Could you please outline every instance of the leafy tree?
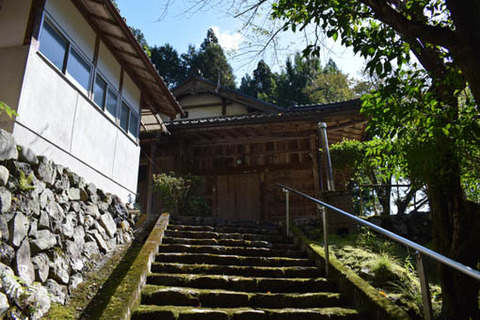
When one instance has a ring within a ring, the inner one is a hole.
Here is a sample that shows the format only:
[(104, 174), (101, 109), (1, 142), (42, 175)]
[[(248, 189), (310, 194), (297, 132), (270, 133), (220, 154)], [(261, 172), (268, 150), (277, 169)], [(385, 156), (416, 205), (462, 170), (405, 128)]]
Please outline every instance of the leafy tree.
[(187, 79), (186, 67), (180, 57), (177, 51), (169, 44), (164, 45), (159, 47), (155, 46), (151, 48), (151, 59), (156, 68), (159, 73), (163, 78), (168, 87), (171, 89), (177, 86)]
[[(345, 181), (346, 187), (351, 189), (356, 202), (357, 212), (366, 211), (374, 211), (376, 214), (376, 209), (373, 205), (373, 197), (378, 198), (378, 202), (381, 207), (380, 215), (387, 216), (391, 214), (391, 204), (392, 182), (394, 178), (410, 181), (409, 177), (392, 177), (393, 168), (378, 167), (369, 154), (369, 150), (374, 149), (379, 144), (384, 144), (381, 140), (374, 138), (374, 139), (365, 141), (351, 140), (344, 140), (331, 146), (331, 151), (332, 163), (335, 169), (343, 172), (348, 180)], [(397, 206), (397, 214), (405, 214), (408, 206), (413, 198), (422, 186), (412, 184), (406, 193), (403, 197), (399, 195), (395, 202)], [(363, 185), (373, 185), (370, 189), (374, 192), (366, 192), (360, 187)], [(364, 204), (362, 209), (358, 204), (359, 202)], [(426, 203), (423, 198), (419, 203)], [(365, 205), (368, 201), (371, 205)], [(417, 210), (422, 207), (418, 205)]]
[[(397, 170), (426, 184), (434, 224), (433, 235), (435, 248), (444, 254), (469, 266), (476, 267), (480, 262), (479, 205), (467, 197), (472, 186), (478, 186), (479, 172), (471, 169), (478, 168), (480, 136), (479, 110), (480, 94), (480, 60), (478, 54), (480, 39), (480, 1), (414, 0), (397, 1), (391, 0), (322, 0), (308, 0), (300, 1), (278, 0), (273, 5), (273, 17), (284, 20), (284, 28), (296, 29), (310, 24), (322, 29), (335, 40), (340, 38), (342, 43), (368, 59), (367, 68), (371, 74), (376, 74), (385, 80), (378, 90), (364, 99), (363, 110), (371, 119), (370, 130), (385, 142), (369, 150), (370, 154), (380, 166), (387, 167), (395, 160)], [(480, 319), (478, 301), (479, 283), (445, 266), (439, 266), (439, 270), (443, 301), (442, 312), (444, 319)], [(312, 44), (305, 49), (305, 53), (318, 52), (318, 45)], [(390, 149), (396, 153), (383, 152)]]
[(230, 88), (236, 88), (235, 79), (232, 68), (229, 64), (227, 60), (223, 49), (219, 43), (217, 38), (213, 30), (209, 29), (206, 37), (198, 50), (196, 50), (194, 46), (189, 46), (188, 52), (181, 55), (182, 59), (187, 67), (187, 72), (190, 73), (197, 69), (201, 71), (204, 78), (215, 82), (220, 81), (220, 85)]
[(248, 75), (242, 78), (241, 85), (239, 89), (240, 91), (257, 98), (269, 102), (274, 102), (275, 98), (276, 80), (275, 74), (271, 71), (270, 67), (266, 64), (264, 60), (262, 60), (257, 64), (257, 68), (253, 72), (253, 78)]
[(299, 53), (297, 52), (294, 57), (294, 62), (289, 58), (287, 59), (285, 69), (278, 77), (277, 82), (277, 91), (276, 100), (278, 105), (288, 107), (300, 104), (308, 104), (313, 103), (312, 99), (304, 92), (304, 88), (317, 76), (321, 69), (320, 62), (318, 58), (311, 56), (304, 57)]
[(306, 87), (304, 91), (309, 97), (313, 101), (316, 103), (329, 103), (350, 100), (356, 97), (356, 94), (353, 87), (353, 81), (345, 74), (338, 69), (334, 61), (330, 59), (327, 64), (317, 76)]
[(150, 48), (144, 36), (143, 32), (139, 29), (129, 26), (129, 28), (133, 34), (140, 46), (144, 51), (146, 55), (150, 58), (151, 56)]
[(255, 97), (257, 96), (257, 89), (253, 78), (247, 73), (241, 80), (241, 84), (239, 88), (239, 91), (244, 93), (250, 96)]
[(201, 180), (198, 176), (188, 175), (177, 175), (173, 172), (167, 173), (155, 174), (153, 177), (154, 185), (154, 189), (158, 191), (163, 202), (164, 209), (171, 212), (173, 216), (184, 215), (191, 215), (202, 216), (211, 214), (207, 203), (203, 197), (195, 194), (195, 189), (201, 188)]

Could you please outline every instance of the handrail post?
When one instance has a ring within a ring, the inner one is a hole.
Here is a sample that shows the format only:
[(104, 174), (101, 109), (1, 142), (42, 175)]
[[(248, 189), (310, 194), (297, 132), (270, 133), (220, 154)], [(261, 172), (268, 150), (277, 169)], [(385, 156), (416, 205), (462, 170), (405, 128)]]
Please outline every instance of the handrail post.
[(286, 229), (287, 239), (289, 236), (289, 225), (290, 221), (289, 220), (289, 190), (288, 190), (284, 188), (282, 189), (285, 194), (286, 200)]
[(327, 212), (326, 208), (323, 206), (318, 206), (319, 208), (322, 212), (323, 230), (324, 240), (325, 260), (325, 274), (328, 278), (329, 274), (329, 252), (328, 233), (328, 229)]
[(416, 253), (417, 266), (419, 277), (422, 296), (423, 306), (423, 312), (425, 320), (432, 320), (433, 318), (432, 311), (432, 307), (429, 287), (428, 280), (426, 276), (423, 260), (421, 253), (418, 250)]

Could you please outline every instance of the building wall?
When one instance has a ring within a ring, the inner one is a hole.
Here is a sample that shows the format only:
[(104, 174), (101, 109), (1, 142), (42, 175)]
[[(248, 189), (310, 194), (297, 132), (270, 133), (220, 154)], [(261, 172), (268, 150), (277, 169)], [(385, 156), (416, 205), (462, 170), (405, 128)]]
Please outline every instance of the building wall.
[(129, 74), (125, 74), (123, 85), (124, 83), (124, 85), (122, 94), (127, 102), (133, 107), (135, 111), (139, 112), (140, 110), (139, 104), (140, 100), (140, 91), (133, 81), (128, 75)]
[(120, 82), (121, 66), (112, 54), (106, 47), (103, 42), (100, 42), (98, 61), (97, 66), (100, 72), (113, 88), (118, 91), (120, 88)]
[(80, 47), (85, 55), (91, 60), (93, 61), (96, 35), (94, 31), (76, 8), (71, 1), (59, 0), (47, 0), (45, 7), (45, 9), (60, 26), (64, 32), (74, 40), (78, 47)]
[[(191, 96), (187, 96), (179, 99), (179, 103), (181, 104), (185, 111), (188, 111), (188, 119), (192, 119), (201, 118), (222, 116), (222, 107), (221, 105), (222, 101), (220, 97), (216, 95), (209, 93), (200, 94)], [(226, 104), (226, 115), (240, 115), (248, 113), (247, 108), (243, 105), (236, 103)], [(202, 105), (202, 107), (194, 107), (197, 105)]]
[[(92, 101), (88, 91), (78, 84), (68, 73), (64, 74), (52, 64), (35, 47), (31, 47), (28, 57), (26, 70), (19, 102), (17, 123), (14, 128), (13, 132), (18, 144), (30, 146), (36, 154), (45, 156), (81, 175), (86, 179), (106, 191), (116, 194), (126, 201), (133, 199), (136, 192), (140, 150), (138, 143), (134, 137), (120, 129), (116, 120), (109, 116)], [(93, 61), (96, 34), (69, 0), (48, 0), (46, 6), (49, 17), (89, 60)], [(106, 47), (101, 45), (99, 55), (98, 70), (114, 89), (118, 90), (120, 85), (120, 65)], [(139, 111), (140, 91), (126, 74), (124, 79), (128, 79), (124, 84), (125, 99), (133, 109)]]
[[(4, 102), (16, 111), (18, 103), (28, 51), (29, 46), (23, 46), (24, 37), (31, 4), (31, 1), (25, 0), (21, 1), (15, 0), (4, 0), (0, 12), (0, 101)], [(4, 112), (0, 117), (0, 128), (5, 129), (10, 132), (13, 130), (13, 121)]]

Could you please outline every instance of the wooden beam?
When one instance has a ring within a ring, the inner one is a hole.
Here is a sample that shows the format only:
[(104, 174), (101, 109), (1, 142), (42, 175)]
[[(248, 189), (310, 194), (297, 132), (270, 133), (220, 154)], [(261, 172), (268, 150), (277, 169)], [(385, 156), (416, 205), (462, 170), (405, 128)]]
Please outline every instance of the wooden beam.
[(113, 19), (99, 15), (90, 11), (89, 10), (89, 15), (93, 18), (100, 21), (105, 22), (118, 27), (118, 23)]
[[(105, 38), (112, 38), (119, 41), (123, 42), (127, 44), (130, 44), (129, 40), (127, 38), (111, 33), (99, 28), (100, 29), (99, 33)], [(118, 47), (112, 44), (112, 45), (116, 50), (117, 48)]]

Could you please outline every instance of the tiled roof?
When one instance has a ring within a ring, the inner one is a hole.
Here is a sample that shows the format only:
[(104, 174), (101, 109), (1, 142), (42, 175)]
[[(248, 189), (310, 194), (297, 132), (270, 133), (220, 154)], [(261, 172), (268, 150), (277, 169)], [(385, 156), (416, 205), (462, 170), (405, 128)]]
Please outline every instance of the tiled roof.
[(333, 113), (350, 112), (354, 111), (359, 112), (361, 103), (359, 99), (342, 102), (319, 105), (310, 105), (293, 107), (280, 112), (272, 113), (258, 112), (240, 115), (224, 116), (190, 119), (179, 119), (168, 122), (165, 123), (168, 129), (171, 129), (181, 127), (201, 127), (225, 125), (229, 125), (243, 123), (247, 123), (251, 124), (255, 123), (272, 122), (277, 122), (297, 120), (307, 120), (309, 119), (318, 120)]

